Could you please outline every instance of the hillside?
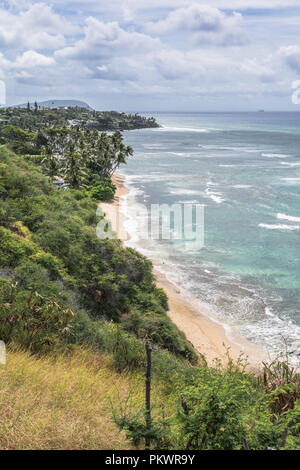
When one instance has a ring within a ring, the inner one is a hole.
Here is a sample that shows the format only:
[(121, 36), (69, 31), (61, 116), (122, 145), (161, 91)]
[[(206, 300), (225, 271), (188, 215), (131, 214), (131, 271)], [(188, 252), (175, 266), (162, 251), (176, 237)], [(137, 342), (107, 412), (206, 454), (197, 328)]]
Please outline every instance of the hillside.
[[(38, 106), (43, 107), (51, 108), (68, 107), (76, 107), (83, 108), (87, 109), (91, 111), (93, 110), (87, 103), (79, 100), (57, 100), (53, 99), (55, 100), (48, 100), (40, 102), (38, 102)], [(27, 108), (28, 103), (24, 103), (17, 105), (11, 106), (11, 108)], [(31, 107), (33, 108), (35, 103), (33, 101), (32, 103), (30, 103)]]
[[(23, 449), (56, 449), (60, 450), (73, 449), (86, 449), (106, 450), (133, 449), (132, 444), (125, 434), (119, 430), (112, 417), (112, 405), (117, 408), (130, 393), (137, 414), (144, 403), (144, 377), (140, 371), (116, 371), (109, 355), (81, 348), (77, 348), (67, 355), (48, 354), (38, 357), (14, 347), (9, 349), (7, 356), (7, 363), (5, 367), (0, 365), (0, 382), (1, 386), (0, 403), (1, 408), (0, 429), (0, 450)], [(162, 401), (172, 410), (171, 400), (156, 381), (152, 386), (154, 394), (153, 405), (159, 409)]]
[[(37, 132), (45, 128), (62, 127), (70, 128), (72, 127), (79, 128), (95, 129), (99, 131), (120, 131), (147, 128), (155, 128), (160, 126), (153, 117), (147, 117), (136, 114), (127, 114), (122, 112), (112, 111), (98, 111), (92, 110), (89, 106), (84, 103), (73, 101), (71, 103), (54, 101), (55, 102), (48, 102), (23, 105), (19, 107), (0, 108), (0, 129), (8, 125), (13, 125), (18, 127), (25, 131)], [(63, 103), (67, 105), (63, 107)]]
[(105, 357), (78, 350), (68, 357), (47, 357), (38, 358), (21, 351), (10, 351), (7, 356), (7, 366), (0, 366), (0, 379), (1, 387), (0, 404), (1, 408), (0, 429), (0, 450), (56, 449), (60, 450), (71, 449), (131, 449), (131, 444), (112, 422), (110, 400), (115, 401), (119, 400), (119, 394), (127, 394), (130, 388), (137, 384), (138, 378), (132, 377), (114, 372)]
[[(146, 438), (150, 437), (151, 449), (240, 450), (246, 445), (257, 450), (267, 448), (300, 449), (300, 376), (285, 363), (266, 364), (262, 377), (247, 372), (246, 361), (242, 358), (236, 363), (230, 360), (226, 366), (217, 361), (213, 368), (201, 363), (182, 332), (178, 330), (168, 317), (168, 300), (164, 290), (157, 288), (150, 261), (133, 249), (123, 248), (119, 240), (99, 239), (96, 234), (97, 223), (105, 215), (97, 212), (98, 202), (77, 177), (87, 177), (77, 165), (81, 156), (66, 150), (66, 173), (74, 175), (67, 190), (57, 191), (51, 179), (43, 174), (45, 170), (38, 159), (15, 154), (4, 145), (0, 149), (0, 337), (8, 347), (7, 364), (0, 366), (0, 445), (6, 449), (64, 449), (117, 448), (144, 447)], [(152, 403), (150, 424), (147, 420), (144, 405), (144, 377), (146, 362), (145, 341), (152, 349)], [(122, 144), (118, 134), (101, 138), (101, 142), (117, 151)], [(67, 140), (74, 152), (77, 133), (64, 131)], [(88, 140), (90, 134), (83, 131), (82, 137)], [(90, 171), (88, 156), (85, 152), (85, 162)]]
[[(44, 341), (47, 337), (46, 349), (53, 342), (74, 342), (75, 330), (81, 335), (84, 322), (87, 329), (96, 328), (95, 321), (100, 321), (99, 326), (105, 329), (102, 321), (111, 319), (124, 323), (129, 332), (145, 330), (155, 338), (157, 343), (185, 357), (195, 357), (192, 348), (166, 315), (167, 303), (166, 297), (162, 290), (156, 288), (150, 262), (133, 250), (122, 248), (118, 240), (98, 240), (96, 233), (96, 226), (99, 220), (96, 214), (97, 204), (85, 191), (76, 190), (58, 191), (42, 174), (40, 168), (9, 152), (4, 148), (0, 148), (0, 193), (1, 197), (0, 206), (1, 221), (0, 234), (1, 245), (0, 252), (2, 269), (0, 291), (4, 302), (12, 285), (17, 285), (10, 295), (10, 309), (22, 310), (26, 306), (28, 312), (27, 325), (31, 316), (34, 324), (34, 311), (43, 304), (54, 315), (48, 331), (44, 330), (41, 318), (40, 329), (40, 338), (36, 331), (35, 337), (30, 339), (30, 331), (23, 337), (19, 337), (19, 325), (16, 319), (0, 326), (1, 337), (6, 341), (17, 338), (22, 345), (30, 345), (31, 350), (44, 349)], [(60, 305), (58, 310), (62, 312), (61, 324), (57, 324), (56, 317), (58, 312), (51, 299)], [(36, 292), (38, 296), (31, 304), (32, 311), (28, 310), (28, 300), (32, 298), (32, 292)], [(61, 333), (68, 326), (67, 332)]]

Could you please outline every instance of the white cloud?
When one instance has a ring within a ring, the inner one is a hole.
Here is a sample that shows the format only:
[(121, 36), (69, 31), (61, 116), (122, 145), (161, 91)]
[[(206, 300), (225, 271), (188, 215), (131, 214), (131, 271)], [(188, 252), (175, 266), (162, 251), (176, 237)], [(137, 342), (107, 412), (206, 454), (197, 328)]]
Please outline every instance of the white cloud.
[(267, 83), (276, 80), (276, 73), (274, 69), (274, 58), (270, 55), (271, 56), (260, 58), (250, 58), (246, 59), (241, 63), (240, 67), (241, 71), (251, 76), (257, 77), (261, 81)]
[(247, 41), (246, 36), (241, 26), (242, 22), (242, 16), (239, 12), (228, 15), (216, 8), (206, 5), (199, 5), (195, 3), (185, 8), (181, 8), (173, 11), (164, 19), (155, 23), (151, 22), (146, 25), (147, 31), (157, 34), (166, 34), (181, 31), (188, 31), (194, 33), (193, 42), (199, 44), (210, 44), (226, 46), (235, 45), (244, 45)]
[(93, 69), (89, 68), (86, 69), (87, 76), (91, 78), (110, 81), (122, 81), (135, 80), (137, 79), (137, 75), (134, 71), (129, 69), (124, 63), (120, 63), (115, 66), (111, 64), (97, 66)]
[(47, 67), (54, 66), (56, 62), (53, 58), (36, 52), (37, 51), (28, 50), (21, 55), (17, 56), (15, 60), (11, 61), (5, 58), (3, 54), (0, 54), (0, 64), (1, 68), (8, 71), (29, 69), (33, 69), (41, 67)]
[(44, 31), (51, 34), (56, 33), (60, 33), (66, 35), (73, 34), (79, 31), (77, 26), (75, 26), (64, 17), (54, 12), (51, 7), (45, 4), (41, 2), (31, 5), (27, 11), (23, 12), (19, 15), (22, 24), (33, 29), (43, 30)]
[[(281, 96), (280, 107), (290, 106), (290, 78), (300, 71), (300, 46), (286, 46), (290, 44), (298, 44), (297, 29), (290, 27), (292, 17), (294, 26), (300, 23), (300, 0), (111, 0), (107, 2), (96, 0), (7, 0), (0, 3), (0, 72), (9, 85), (10, 102), (25, 101), (28, 94), (38, 99), (68, 95), (85, 99), (95, 105), (128, 109), (153, 109), (154, 105), (159, 109), (165, 108), (192, 109), (208, 98), (214, 109), (226, 109), (236, 103), (243, 107), (249, 96), (249, 106), (268, 107), (269, 96), (277, 106), (274, 96)], [(254, 8), (270, 8), (267, 12), (245, 11)], [(298, 15), (296, 9), (288, 10), (288, 6), (298, 6)], [(252, 41), (247, 43), (246, 33)]]
[[(233, 10), (234, 9), (242, 10), (247, 9), (272, 9), (285, 8), (295, 6), (299, 6), (299, 0), (210, 0), (210, 5), (220, 8)], [(198, 0), (198, 3), (203, 4), (208, 3), (207, 0)]]
[(78, 31), (78, 27), (73, 26), (69, 21), (54, 12), (49, 6), (44, 3), (36, 3), (30, 6), (25, 10), (21, 11), (17, 14), (14, 14), (9, 11), (4, 9), (0, 9), (0, 47), (8, 49), (14, 49), (23, 50), (27, 48), (35, 50), (50, 49), (55, 49), (63, 46), (65, 42), (64, 35), (73, 34)]
[(189, 77), (196, 69), (199, 73), (203, 72), (203, 67), (198, 63), (191, 63), (183, 52), (175, 50), (170, 50), (166, 49), (156, 52), (153, 56), (151, 61), (154, 65), (162, 77), (168, 80), (180, 79), (186, 75), (188, 70)]
[[(270, 9), (285, 8), (295, 6), (299, 6), (299, 0), (211, 0), (211, 4), (220, 8), (229, 9)], [(201, 3), (205, 3), (206, 0), (197, 0)]]
[(47, 67), (55, 65), (55, 60), (51, 57), (46, 56), (35, 51), (30, 50), (25, 52), (21, 55), (17, 57), (13, 65), (16, 68), (24, 69), (28, 69), (40, 67)]
[(300, 46), (296, 45), (292, 45), (288, 46), (282, 47), (279, 50), (279, 54), (283, 59), (286, 65), (296, 73), (300, 73)]
[[(291, 7), (295, 7), (299, 6), (299, 0), (194, 0), (194, 3), (201, 5), (209, 5), (217, 8), (233, 10), (256, 9), (274, 9)], [(111, 11), (113, 9), (121, 11), (124, 7), (124, 3), (126, 3), (126, 8), (131, 9), (131, 11), (138, 10), (147, 10), (151, 8), (155, 9), (160, 8), (176, 8), (188, 6), (191, 2), (191, 0), (125, 0), (111, 0), (104, 8)], [(98, 9), (104, 10), (103, 3), (98, 0), (64, 0), (64, 4), (77, 5), (83, 8), (90, 8), (94, 10)], [(61, 4), (61, 0), (51, 0), (51, 4)], [(16, 3), (21, 0), (12, 0)]]
[(226, 18), (224, 14), (219, 10), (206, 5), (204, 6), (194, 4), (186, 8), (181, 8), (173, 11), (163, 20), (153, 23), (148, 23), (147, 28), (151, 33), (166, 34), (179, 30), (196, 31), (218, 31), (222, 28), (222, 24)]
[(158, 95), (163, 95), (174, 94), (175, 90), (172, 88), (168, 86), (163, 86), (159, 84), (154, 84), (150, 85), (143, 83), (145, 84), (141, 84), (134, 82), (130, 82), (132, 83), (126, 84), (126, 90), (119, 90), (119, 92), (124, 92), (135, 95), (135, 94), (146, 95), (151, 95), (155, 97)]
[(221, 68), (224, 74), (224, 70), (230, 69), (236, 64), (232, 59), (213, 52), (208, 55), (206, 52), (195, 49), (188, 51), (180, 51), (175, 49), (165, 48), (165, 49), (154, 52), (146, 57), (147, 63), (152, 65), (163, 78), (167, 80), (184, 80), (189, 83), (202, 79), (207, 76), (208, 73), (218, 73)]
[(127, 31), (121, 28), (117, 22), (113, 22), (105, 23), (93, 17), (86, 18), (86, 25), (84, 29), (85, 37), (77, 41), (74, 46), (67, 47), (61, 50), (56, 53), (57, 57), (71, 59), (77, 59), (87, 61), (109, 59), (114, 55), (121, 56), (132, 51), (138, 54), (142, 54), (146, 51), (162, 46), (159, 39), (155, 39), (145, 34), (136, 32)]

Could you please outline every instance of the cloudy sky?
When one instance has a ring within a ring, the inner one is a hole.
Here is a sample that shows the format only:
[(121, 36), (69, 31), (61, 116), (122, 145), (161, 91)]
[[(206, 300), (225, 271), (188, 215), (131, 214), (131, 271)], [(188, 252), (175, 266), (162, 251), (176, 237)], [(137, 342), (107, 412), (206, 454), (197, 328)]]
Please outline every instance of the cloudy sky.
[(25, 0), (0, 1), (0, 79), (5, 81), (7, 89), (7, 104), (46, 99), (82, 99), (97, 109), (115, 109), (127, 111), (151, 111), (168, 110), (191, 111), (256, 110), (262, 108), (269, 110), (300, 110), (291, 100), (293, 82), (300, 79), (300, 0), (62, 0), (43, 1)]

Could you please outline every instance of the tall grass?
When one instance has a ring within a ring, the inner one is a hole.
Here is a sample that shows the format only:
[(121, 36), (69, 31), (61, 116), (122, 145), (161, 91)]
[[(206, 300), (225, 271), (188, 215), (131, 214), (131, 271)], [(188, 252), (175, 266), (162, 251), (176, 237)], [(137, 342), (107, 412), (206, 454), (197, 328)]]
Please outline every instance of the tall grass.
[(0, 449), (127, 449), (131, 447), (124, 434), (117, 429), (111, 418), (111, 405), (130, 393), (134, 393), (136, 405), (140, 407), (143, 399), (142, 384), (142, 376), (115, 372), (111, 367), (107, 357), (79, 349), (66, 356), (33, 357), (29, 353), (18, 350), (9, 351), (7, 355), (7, 364), (0, 367)]

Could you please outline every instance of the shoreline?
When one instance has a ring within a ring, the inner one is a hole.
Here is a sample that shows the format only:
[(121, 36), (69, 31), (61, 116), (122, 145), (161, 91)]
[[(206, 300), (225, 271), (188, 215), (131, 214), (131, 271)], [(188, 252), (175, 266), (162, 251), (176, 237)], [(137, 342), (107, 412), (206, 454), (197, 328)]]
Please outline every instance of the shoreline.
[[(198, 299), (192, 297), (190, 293), (185, 292), (168, 279), (167, 276), (160, 271), (158, 263), (152, 258), (153, 268), (153, 272), (155, 276), (157, 285), (165, 291), (168, 297), (169, 310), (166, 313), (175, 325), (183, 332), (200, 358), (204, 356), (210, 366), (216, 358), (225, 363), (227, 362), (226, 352), (229, 348), (232, 359), (237, 360), (241, 354), (246, 357), (250, 368), (256, 370), (261, 369), (263, 361), (268, 361), (267, 353), (261, 348), (240, 335), (236, 329), (228, 326), (231, 330), (229, 338), (226, 326), (222, 324), (210, 307), (210, 306)], [(101, 208), (105, 212), (105, 216), (111, 223), (113, 231), (117, 232), (117, 237), (121, 239), (124, 247), (130, 239), (129, 234), (125, 231), (124, 226), (126, 217), (119, 209), (128, 192), (124, 178), (119, 174), (115, 174), (112, 179), (117, 189), (116, 190), (114, 201), (110, 203), (101, 203)]]

